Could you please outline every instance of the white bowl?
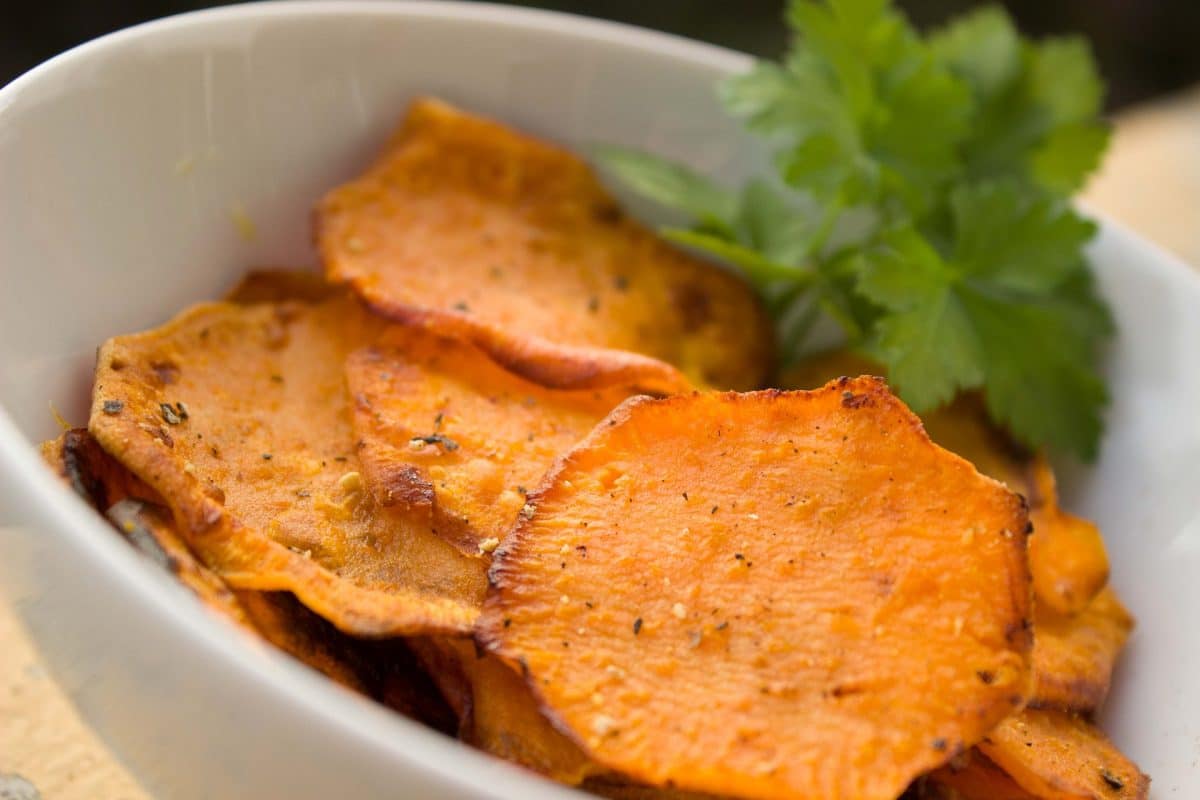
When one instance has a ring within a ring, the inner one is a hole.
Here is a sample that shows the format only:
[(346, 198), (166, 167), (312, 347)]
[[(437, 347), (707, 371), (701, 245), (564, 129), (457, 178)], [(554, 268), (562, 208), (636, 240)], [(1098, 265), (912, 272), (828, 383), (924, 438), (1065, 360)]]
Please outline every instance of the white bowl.
[[(359, 699), (273, 653), (250, 648), (204, 614), (170, 579), (149, 567), (42, 467), (33, 445), (56, 434), (48, 402), (77, 424), (83, 421), (95, 348), (107, 336), (156, 324), (190, 302), (215, 296), (249, 265), (313, 264), (308, 215), (320, 193), (364, 167), (415, 93), (432, 93), (574, 146), (606, 141), (647, 147), (731, 179), (743, 176), (762, 155), (719, 110), (711, 89), (716, 78), (748, 67), (747, 57), (668, 36), (567, 16), (471, 3), (277, 3), (193, 13), (121, 32), (66, 53), (0, 90), (0, 518), (1, 583), (59, 679), (87, 718), (154, 794), (165, 797), (563, 797), (572, 795)], [(1104, 719), (1114, 738), (1153, 775), (1158, 797), (1200, 797), (1196, 760), (1200, 729), (1200, 462), (1200, 282), (1185, 266), (1113, 225), (1105, 225), (1092, 255), (1122, 331), (1108, 361), (1115, 396), (1101, 461), (1067, 480), (1074, 508), (1099, 519), (1108, 537), (1116, 585), (1141, 620)]]

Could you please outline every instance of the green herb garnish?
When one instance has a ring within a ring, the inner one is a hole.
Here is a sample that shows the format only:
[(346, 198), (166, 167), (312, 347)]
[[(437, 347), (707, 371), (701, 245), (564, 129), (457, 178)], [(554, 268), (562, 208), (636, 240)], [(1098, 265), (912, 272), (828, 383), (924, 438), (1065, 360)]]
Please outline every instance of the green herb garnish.
[(719, 86), (725, 108), (771, 144), (778, 173), (731, 191), (684, 167), (644, 153), (609, 147), (600, 152), (603, 162), (634, 190), (693, 218), (690, 229), (668, 228), (664, 235), (736, 265), (759, 290), (776, 318), (782, 356), (796, 360), (816, 319), (824, 313), (840, 323), (853, 347), (885, 364), (892, 385), (917, 412), (933, 409), (965, 390), (982, 389), (990, 416), (1026, 444), (1095, 457), (1108, 393), (1097, 371), (1098, 350), (1112, 330), (1111, 316), (1095, 291), (1083, 248), (1097, 229), (1068, 202), (1101, 160), (1110, 133), (1100, 114), (1103, 90), (1089, 47), (1081, 38), (1024, 41), (1003, 9), (983, 8), (923, 37), (888, 0), (792, 0), (787, 17), (795, 42), (781, 63), (765, 62)]

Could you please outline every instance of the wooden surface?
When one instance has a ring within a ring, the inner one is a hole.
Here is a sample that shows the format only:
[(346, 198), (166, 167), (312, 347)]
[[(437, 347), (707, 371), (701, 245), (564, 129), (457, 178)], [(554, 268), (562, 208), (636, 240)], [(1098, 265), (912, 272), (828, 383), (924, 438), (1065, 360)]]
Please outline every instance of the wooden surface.
[[(147, 796), (83, 722), (42, 666), (31, 643), (10, 609), (0, 601), (0, 798), (22, 800), (38, 797), (32, 787), (46, 800), (140, 800)], [(1200, 264), (1200, 139), (1200, 94), (1199, 90), (1126, 113), (1119, 118), (1114, 143), (1103, 172), (1093, 180), (1084, 201), (1193, 263)]]

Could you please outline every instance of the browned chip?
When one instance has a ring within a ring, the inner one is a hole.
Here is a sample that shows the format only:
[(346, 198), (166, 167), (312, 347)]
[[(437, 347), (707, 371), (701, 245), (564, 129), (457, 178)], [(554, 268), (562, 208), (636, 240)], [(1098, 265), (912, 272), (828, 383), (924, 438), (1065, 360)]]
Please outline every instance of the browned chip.
[(109, 340), (99, 354), (90, 430), (107, 450), (165, 498), (176, 517), (180, 533), (201, 561), (237, 589), (290, 590), (307, 606), (350, 634), (376, 636), (469, 630), (485, 588), (483, 561), (465, 556), (432, 533), (429, 508), (383, 509), (363, 488), (343, 373), (346, 354), (375, 340), (383, 325), (346, 296), (338, 296), (317, 304), (199, 305), (159, 329)]
[(589, 776), (607, 772), (593, 762), (568, 738), (556, 730), (540, 712), (537, 701), (519, 675), (494, 656), (479, 652), (470, 641), (461, 639), (431, 638), (413, 641), (413, 647), (425, 669), (439, 686), (444, 696), (460, 716), (459, 735), (462, 740), (482, 750), (569, 785), (577, 785)]
[(1083, 612), (1070, 616), (1060, 614), (1038, 602), (1035, 609), (1035, 643), (1033, 654), (1035, 677), (1034, 704), (1079, 712), (1092, 712), (1102, 705), (1110, 688), (1114, 665), (1134, 625), (1133, 618), (1120, 602), (1114, 590), (1110, 587), (1101, 591)]
[(934, 772), (924, 780), (923, 792), (918, 796), (930, 800), (1037, 800), (1037, 796), (1028, 792), (1017, 784), (1002, 770), (976, 750), (972, 750), (961, 759), (963, 763), (953, 763)]
[(561, 462), (529, 500), (531, 507), (498, 551), (478, 636), (490, 650), (521, 669), (550, 716), (596, 761), (639, 782), (745, 797), (894, 798), (914, 779), (972, 744), (1025, 700), (1029, 682), (1029, 583), (1024, 542), (1025, 512), (1021, 500), (963, 460), (932, 444), (917, 419), (875, 378), (838, 381), (816, 392), (715, 394), (626, 402)]
[(258, 303), (273, 303), (291, 300), (301, 300), (311, 302), (319, 302), (341, 293), (342, 289), (328, 282), (321, 273), (308, 270), (264, 269), (251, 271), (243, 276), (226, 294), (225, 299), (229, 302), (247, 305)]
[(1009, 775), (1017, 784), (1040, 800), (1146, 800), (1150, 780), (1105, 737), (1101, 731), (1080, 717), (1059, 711), (1027, 709), (1003, 722), (980, 743), (979, 749)]
[(631, 783), (612, 776), (605, 776), (587, 780), (581, 787), (584, 791), (612, 800), (719, 800), (719, 796), (676, 789), (644, 786)]
[(452, 730), (453, 717), (427, 676), (419, 669), (410, 651), (402, 640), (368, 641), (347, 637), (285, 592), (231, 591), (222, 579), (198, 562), (176, 531), (175, 522), (157, 494), (106, 453), (86, 430), (70, 430), (41, 448), (48, 462), (99, 512), (112, 500), (106, 511), (109, 522), (140, 552), (175, 577), (209, 608), (335, 681), (445, 732)]
[(193, 593), (208, 608), (238, 624), (251, 629), (258, 629), (248, 616), (243, 598), (234, 593), (221, 578), (198, 562), (178, 535), (169, 510), (163, 506), (126, 497), (107, 509), (107, 518), (137, 550), (170, 573)]
[(452, 733), (456, 722), (453, 714), (404, 641), (399, 639), (373, 641), (349, 637), (309, 610), (287, 592), (238, 591), (237, 595), (258, 633), (271, 644), (342, 685), (374, 699), (391, 708), (443, 732)]
[(434, 503), (434, 529), (468, 553), (490, 552), (516, 521), (530, 491), (557, 457), (574, 445), (631, 392), (617, 388), (575, 391), (547, 389), (506, 371), (471, 344), (402, 328), (388, 334), (388, 342), (353, 353), (347, 361), (347, 381), (354, 400), (354, 421), (364, 476), (380, 505)]
[(392, 145), (366, 174), (328, 194), (318, 210), (317, 238), (330, 280), (349, 283), (374, 309), (404, 323), (426, 326), (473, 342), (511, 370), (545, 385), (571, 389), (630, 382), (649, 392), (669, 393), (689, 388), (676, 366), (694, 383), (744, 390), (760, 386), (770, 366), (772, 330), (749, 286), (734, 275), (671, 247), (622, 213), (583, 161), (567, 151), (432, 99), (416, 100)]

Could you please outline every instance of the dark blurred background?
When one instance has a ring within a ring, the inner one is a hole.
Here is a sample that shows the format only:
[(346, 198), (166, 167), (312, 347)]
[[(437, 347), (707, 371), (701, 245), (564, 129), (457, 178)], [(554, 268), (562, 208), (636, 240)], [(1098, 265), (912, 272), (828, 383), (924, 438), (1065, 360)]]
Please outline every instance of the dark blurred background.
[[(1110, 110), (1178, 89), (1200, 79), (1200, 0), (1009, 0), (1004, 3), (1027, 34), (1046, 35), (1077, 31), (1091, 38), (1110, 87), (1108, 102)], [(219, 3), (182, 0), (48, 0), (8, 4), (0, 34), (0, 86), (56, 53), (97, 36), (138, 22)], [(656, 28), (766, 56), (776, 56), (784, 48), (784, 30), (780, 21), (784, 0), (529, 0), (516, 4), (571, 11)], [(931, 26), (980, 3), (970, 0), (901, 0), (901, 4), (921, 27)]]

